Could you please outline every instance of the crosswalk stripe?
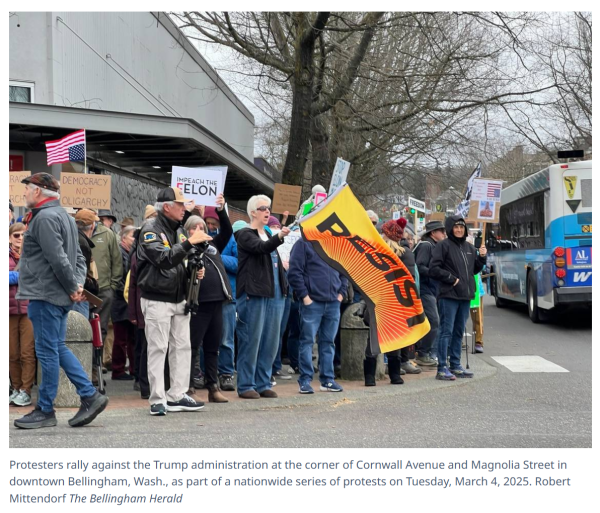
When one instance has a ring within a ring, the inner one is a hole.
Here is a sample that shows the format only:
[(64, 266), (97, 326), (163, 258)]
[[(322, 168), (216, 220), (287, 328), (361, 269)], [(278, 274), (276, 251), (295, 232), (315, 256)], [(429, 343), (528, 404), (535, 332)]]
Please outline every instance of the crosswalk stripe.
[(513, 372), (517, 373), (565, 373), (570, 371), (554, 363), (549, 361), (542, 357), (535, 355), (525, 355), (521, 356), (495, 356), (491, 358)]

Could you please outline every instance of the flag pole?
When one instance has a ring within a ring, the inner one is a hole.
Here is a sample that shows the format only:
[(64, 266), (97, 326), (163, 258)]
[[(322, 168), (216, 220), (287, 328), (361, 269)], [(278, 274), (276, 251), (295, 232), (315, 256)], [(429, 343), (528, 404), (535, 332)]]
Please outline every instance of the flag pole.
[(87, 146), (86, 131), (84, 128), (84, 174), (88, 174), (87, 161)]

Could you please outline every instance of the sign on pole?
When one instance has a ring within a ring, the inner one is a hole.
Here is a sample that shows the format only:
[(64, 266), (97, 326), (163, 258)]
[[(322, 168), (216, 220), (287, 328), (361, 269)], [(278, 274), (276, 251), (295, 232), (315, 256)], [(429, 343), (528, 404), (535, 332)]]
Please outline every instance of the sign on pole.
[(296, 212), (298, 210), (301, 198), (302, 190), (301, 186), (288, 185), (279, 183), (274, 185), (274, 192), (271, 210), (272, 213)]
[(14, 206), (26, 206), (24, 195), (25, 193), (25, 184), (22, 184), (20, 181), (31, 175), (31, 171), (14, 171), (9, 173), (9, 198), (13, 205)]
[(392, 213), (393, 215), (392, 219), (394, 220), (398, 220), (400, 218), (401, 214), (401, 212), (399, 211), (395, 211)]
[(502, 180), (484, 179), (474, 179), (470, 198), (467, 221), (474, 222), (495, 223), (499, 223), (499, 210), (501, 198)]
[(189, 168), (172, 166), (171, 186), (181, 189), (185, 197), (195, 201), (196, 205), (217, 206), (216, 202), (216, 198), (218, 194), (223, 192), (227, 170), (227, 166), (206, 166), (194, 168)]
[(328, 193), (328, 196), (331, 196), (335, 190), (337, 190), (342, 184), (346, 182), (349, 169), (351, 164), (348, 162), (338, 157), (334, 169)]
[(424, 212), (426, 211), (426, 207), (425, 202), (416, 199), (409, 196), (408, 201), (408, 205), (409, 207), (419, 211)]
[(61, 172), (60, 177), (60, 200), (61, 206), (75, 208), (75, 209), (84, 208), (95, 210), (111, 208), (111, 183), (112, 179), (111, 175), (90, 174)]
[(470, 199), (473, 201), (501, 202), (502, 180), (475, 179), (473, 182), (472, 194)]

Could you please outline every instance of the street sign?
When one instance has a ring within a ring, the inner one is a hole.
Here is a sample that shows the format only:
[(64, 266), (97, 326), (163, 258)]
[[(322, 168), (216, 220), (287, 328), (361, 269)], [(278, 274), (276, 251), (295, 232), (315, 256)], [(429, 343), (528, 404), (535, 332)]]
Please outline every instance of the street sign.
[(408, 205), (409, 207), (419, 211), (424, 212), (426, 211), (426, 207), (424, 202), (411, 197), (409, 197), (408, 201)]

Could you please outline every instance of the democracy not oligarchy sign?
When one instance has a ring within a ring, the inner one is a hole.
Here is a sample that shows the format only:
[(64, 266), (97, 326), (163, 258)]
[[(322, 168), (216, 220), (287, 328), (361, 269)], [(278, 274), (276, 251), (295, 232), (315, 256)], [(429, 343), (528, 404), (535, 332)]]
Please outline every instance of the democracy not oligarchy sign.
[(87, 208), (95, 210), (102, 209), (110, 209), (111, 201), (111, 175), (105, 175), (74, 173), (68, 173), (62, 172), (60, 176), (60, 196), (61, 206), (75, 208)]

